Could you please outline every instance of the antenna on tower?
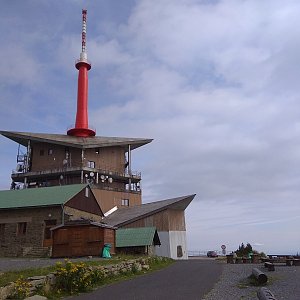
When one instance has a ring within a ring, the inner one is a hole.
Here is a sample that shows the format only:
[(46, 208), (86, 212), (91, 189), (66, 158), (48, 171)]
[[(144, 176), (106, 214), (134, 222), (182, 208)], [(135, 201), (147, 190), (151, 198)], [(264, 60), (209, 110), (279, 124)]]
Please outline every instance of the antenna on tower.
[(82, 12), (82, 50), (80, 54), (80, 59), (76, 61), (75, 67), (79, 70), (78, 79), (77, 107), (76, 119), (75, 123), (75, 127), (67, 131), (68, 135), (80, 137), (86, 137), (95, 136), (96, 131), (88, 128), (88, 72), (91, 68), (91, 63), (87, 60), (86, 43), (87, 16), (87, 10), (83, 9)]

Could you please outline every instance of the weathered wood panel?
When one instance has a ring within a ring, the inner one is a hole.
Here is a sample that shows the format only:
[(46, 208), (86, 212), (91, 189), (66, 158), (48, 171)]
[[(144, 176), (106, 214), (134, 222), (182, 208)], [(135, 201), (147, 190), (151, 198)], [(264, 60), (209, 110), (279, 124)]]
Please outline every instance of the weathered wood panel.
[(82, 226), (66, 226), (62, 228), (57, 229), (53, 231), (53, 242), (52, 257), (69, 257), (92, 256), (100, 256), (105, 243), (112, 244), (111, 253), (115, 253), (115, 230), (113, 229), (104, 228), (92, 225), (84, 225)]
[(104, 213), (108, 211), (115, 206), (122, 207), (122, 199), (129, 199), (129, 206), (141, 205), (141, 194), (137, 193), (122, 192), (109, 190), (103, 190), (95, 188), (92, 188), (93, 192), (101, 208)]
[(184, 211), (180, 210), (172, 210), (168, 209), (163, 211), (144, 218), (131, 223), (121, 227), (123, 228), (127, 228), (148, 227), (152, 227), (152, 226), (156, 227), (158, 231), (186, 231), (185, 224)]
[[(89, 212), (89, 213), (101, 216), (103, 216), (103, 215), (102, 211), (95, 197), (90, 188), (91, 187), (86, 187), (86, 188), (76, 195), (70, 200), (66, 203), (66, 207), (67, 206), (77, 209), (81, 211)], [(86, 189), (88, 189), (88, 193), (86, 195)]]

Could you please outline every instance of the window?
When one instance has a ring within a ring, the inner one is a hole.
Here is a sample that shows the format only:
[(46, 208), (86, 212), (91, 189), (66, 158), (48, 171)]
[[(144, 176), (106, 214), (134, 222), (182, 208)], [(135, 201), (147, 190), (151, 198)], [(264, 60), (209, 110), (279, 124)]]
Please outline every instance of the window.
[(44, 156), (44, 149), (40, 149), (40, 156)]
[(53, 153), (53, 149), (48, 149), (48, 155), (52, 155)]
[(5, 229), (5, 224), (3, 223), (1, 224), (0, 225), (0, 237), (4, 237)]
[(95, 168), (95, 162), (93, 161), (88, 161), (87, 163), (87, 167), (91, 168)]
[(124, 206), (129, 206), (129, 199), (122, 199), (121, 201), (121, 205)]
[(44, 239), (51, 239), (51, 233), (50, 229), (56, 225), (57, 221), (58, 220), (47, 220), (43, 221), (45, 222)]
[(17, 225), (17, 233), (18, 237), (20, 235), (25, 235), (26, 233), (27, 227), (27, 223), (25, 222), (19, 222)]
[(183, 246), (179, 245), (177, 247), (177, 257), (183, 257), (183, 252), (182, 247)]

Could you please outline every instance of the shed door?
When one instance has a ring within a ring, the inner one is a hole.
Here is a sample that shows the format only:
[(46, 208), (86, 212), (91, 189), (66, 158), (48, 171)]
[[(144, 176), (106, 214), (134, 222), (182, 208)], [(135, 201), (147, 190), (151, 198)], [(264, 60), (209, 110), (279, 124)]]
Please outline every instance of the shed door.
[(72, 227), (71, 242), (71, 250), (72, 256), (80, 256), (85, 255), (85, 246), (86, 234), (84, 229), (79, 228), (75, 228), (75, 231)]
[(45, 227), (44, 228), (44, 234), (43, 247), (47, 247), (52, 246), (53, 241), (50, 229), (56, 225), (57, 224), (57, 220), (44, 220)]
[(69, 240), (68, 234), (68, 230), (63, 228), (56, 230), (53, 234), (53, 241), (52, 256), (55, 257), (66, 257), (70, 255)]

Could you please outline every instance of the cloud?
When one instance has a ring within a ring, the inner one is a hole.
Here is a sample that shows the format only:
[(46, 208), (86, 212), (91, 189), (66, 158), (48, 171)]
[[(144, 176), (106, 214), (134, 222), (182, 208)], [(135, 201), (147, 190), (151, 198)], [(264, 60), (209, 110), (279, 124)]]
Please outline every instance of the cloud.
[[(277, 246), (276, 238), (279, 232), (285, 239), (285, 246), (281, 250), (298, 249), (300, 240), (288, 238), (285, 232), (297, 235), (295, 228), (299, 227), (299, 199), (300, 123), (298, 54), (300, 49), (299, 36), (299, 18), (300, 4), (293, 0), (241, 1), (235, 0), (213, 1), (179, 0), (164, 0), (154, 4), (149, 0), (141, 0), (127, 5), (125, 10), (112, 15), (108, 13), (116, 8), (116, 3), (106, 5), (95, 3), (88, 5), (88, 54), (93, 66), (89, 76), (89, 92), (90, 124), (96, 127), (99, 135), (155, 138), (152, 143), (133, 151), (133, 168), (143, 172), (143, 202), (196, 193), (196, 198), (187, 210), (188, 239), (191, 247), (202, 247), (202, 240), (212, 249), (223, 243), (235, 250), (241, 242), (264, 243), (261, 247), (270, 251)], [(45, 132), (57, 131), (62, 132), (75, 120), (77, 72), (73, 65), (80, 52), (80, 1), (73, 5), (62, 0), (60, 13), (54, 14), (45, 3), (29, 7), (38, 17), (31, 22), (23, 12), (16, 9), (1, 21), (8, 23), (9, 34), (2, 30), (5, 41), (0, 48), (1, 57), (10, 57), (1, 63), (9, 68), (0, 68), (1, 90), (2, 94), (1, 103), (7, 106), (6, 111), (0, 112), (2, 129), (20, 129)]]

